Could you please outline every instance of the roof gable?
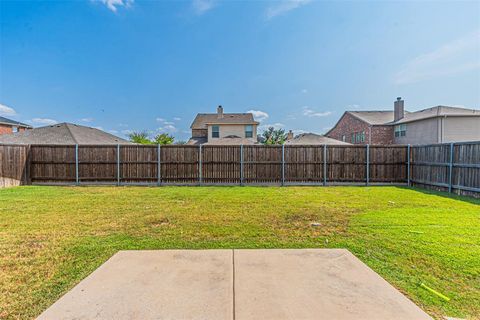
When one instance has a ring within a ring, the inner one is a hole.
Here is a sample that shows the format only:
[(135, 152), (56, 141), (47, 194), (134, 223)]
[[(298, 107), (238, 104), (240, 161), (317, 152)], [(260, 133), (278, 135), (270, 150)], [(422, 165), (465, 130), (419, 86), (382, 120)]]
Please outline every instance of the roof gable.
[(200, 113), (196, 115), (196, 116), (190, 127), (192, 129), (207, 129), (207, 125), (212, 124), (259, 124), (253, 119), (253, 114), (249, 113), (223, 113), (222, 117), (215, 113)]

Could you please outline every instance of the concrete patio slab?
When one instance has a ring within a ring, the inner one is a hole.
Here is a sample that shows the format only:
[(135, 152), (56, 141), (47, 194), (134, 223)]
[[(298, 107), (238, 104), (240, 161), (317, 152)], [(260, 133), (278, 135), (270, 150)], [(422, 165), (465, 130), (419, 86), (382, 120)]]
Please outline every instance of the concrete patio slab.
[(325, 319), (348, 320), (401, 319), (410, 320), (431, 319), (428, 315), (347, 250), (337, 249), (275, 250), (234, 250), (235, 270), (235, 310), (237, 320), (272, 319), (278, 320), (295, 319)]
[(431, 319), (424, 312), (354, 256), (346, 250), (334, 249), (319, 249), (285, 250), (170, 250), (148, 251), (120, 251), (40, 315), (38, 319), (119, 319), (229, 319), (242, 320), (265, 319), (285, 320), (290, 319)]
[(233, 299), (232, 250), (161, 250), (159, 251), (120, 251), (44, 312), (38, 319), (53, 320), (72, 319), (114, 319), (118, 320), (129, 319), (231, 319), (233, 314)]

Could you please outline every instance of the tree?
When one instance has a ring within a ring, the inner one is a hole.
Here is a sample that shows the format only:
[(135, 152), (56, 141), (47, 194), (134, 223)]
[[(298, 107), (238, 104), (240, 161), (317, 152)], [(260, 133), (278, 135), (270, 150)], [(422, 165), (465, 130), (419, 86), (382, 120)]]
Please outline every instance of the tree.
[(128, 135), (129, 138), (131, 142), (141, 144), (147, 145), (149, 144), (153, 144), (153, 143), (149, 138), (149, 136), (147, 132), (146, 131), (142, 131), (140, 132), (133, 132), (129, 134)]
[(154, 137), (154, 143), (156, 144), (165, 145), (172, 144), (174, 141), (174, 137), (166, 133), (161, 133), (163, 134), (159, 134)]
[(267, 145), (273, 145), (284, 144), (286, 140), (287, 136), (287, 134), (284, 129), (275, 129), (274, 127), (270, 127), (262, 133), (262, 138), (263, 136), (264, 141), (263, 143)]
[(129, 134), (128, 136), (130, 141), (134, 143), (146, 145), (158, 144), (163, 145), (172, 144), (174, 141), (174, 137), (168, 134), (164, 133), (156, 135), (153, 139), (151, 139), (147, 131), (143, 131), (139, 132), (134, 132)]

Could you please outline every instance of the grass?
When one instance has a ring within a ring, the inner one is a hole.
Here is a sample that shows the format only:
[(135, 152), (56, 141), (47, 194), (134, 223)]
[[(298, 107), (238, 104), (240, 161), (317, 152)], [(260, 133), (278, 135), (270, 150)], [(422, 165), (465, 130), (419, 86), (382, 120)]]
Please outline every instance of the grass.
[[(445, 315), (480, 320), (480, 201), (406, 188), (386, 187), (172, 187), (155, 188), (133, 187), (30, 187), (0, 189), (0, 319), (27, 319), (35, 317), (116, 252), (123, 249), (204, 248), (295, 248), (312, 247), (347, 248), (431, 315), (439, 319)], [(448, 303), (419, 286), (422, 282), (451, 298)], [(312, 227), (311, 222), (320, 222), (320, 226)]]

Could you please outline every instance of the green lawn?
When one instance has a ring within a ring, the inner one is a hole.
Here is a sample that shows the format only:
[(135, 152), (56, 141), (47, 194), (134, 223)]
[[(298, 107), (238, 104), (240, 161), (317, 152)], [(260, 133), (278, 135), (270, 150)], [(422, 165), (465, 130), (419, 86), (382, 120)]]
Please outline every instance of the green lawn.
[[(390, 187), (169, 187), (156, 188), (136, 187), (18, 187), (0, 190), (0, 319), (32, 319), (120, 249), (205, 248), (283, 248), (324, 247), (347, 248), (358, 257), (430, 314), (439, 319), (444, 315), (480, 319), (480, 201), (413, 189)], [(444, 301), (419, 286), (421, 281), (451, 298), (449, 302)], [(310, 222), (320, 222), (321, 226), (313, 227)]]

